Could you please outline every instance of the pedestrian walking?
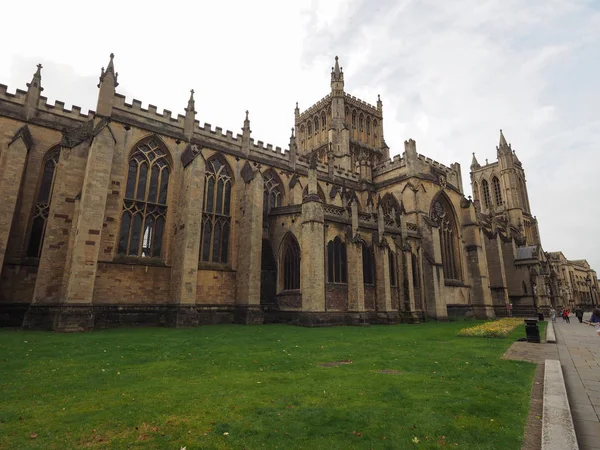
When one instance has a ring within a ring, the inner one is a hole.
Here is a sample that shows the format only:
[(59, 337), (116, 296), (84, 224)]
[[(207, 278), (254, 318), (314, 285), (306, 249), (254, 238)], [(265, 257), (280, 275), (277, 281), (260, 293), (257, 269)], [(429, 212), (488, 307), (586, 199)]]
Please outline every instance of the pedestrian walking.
[(564, 309), (563, 312), (563, 321), (567, 322), (565, 323), (570, 323), (569, 314), (570, 313), (568, 309)]
[(556, 314), (557, 314), (555, 309), (553, 308), (551, 308), (550, 311), (550, 316), (553, 323), (556, 323)]
[(584, 322), (595, 327), (598, 336), (600, 336), (600, 309), (596, 308), (593, 312), (589, 322), (588, 321)]
[(575, 310), (575, 315), (579, 321), (579, 323), (582, 323), (583, 321), (583, 312), (582, 308), (578, 306)]
[(512, 311), (513, 307), (512, 303), (508, 303), (506, 309), (507, 307), (507, 311), (508, 317), (512, 317)]

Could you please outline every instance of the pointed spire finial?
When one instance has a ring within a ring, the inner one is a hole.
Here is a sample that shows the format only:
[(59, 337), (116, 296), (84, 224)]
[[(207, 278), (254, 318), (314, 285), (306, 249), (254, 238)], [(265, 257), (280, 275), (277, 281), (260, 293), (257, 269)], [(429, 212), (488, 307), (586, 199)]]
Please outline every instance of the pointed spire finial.
[(101, 70), (100, 80), (100, 84), (97, 86), (100, 87), (100, 85), (104, 80), (107, 74), (111, 73), (114, 79), (114, 87), (118, 87), (117, 77), (118, 79), (118, 73), (115, 72), (113, 60), (114, 58), (114, 53), (110, 53), (110, 60), (106, 68), (106, 70), (103, 66)]
[(195, 93), (194, 89), (191, 89), (190, 92), (190, 96), (188, 102), (187, 108), (185, 108), (185, 111), (189, 113), (195, 113), (195, 106), (194, 93)]
[(250, 128), (249, 111), (247, 109), (245, 112), (245, 118), (242, 130), (244, 133), (248, 132), (249, 133), (251, 131)]
[(500, 129), (500, 135), (499, 148), (507, 148), (509, 147), (503, 133), (502, 129)]
[(39, 88), (40, 92), (44, 90), (41, 86), (41, 70), (43, 67), (41, 63), (36, 65), (37, 69), (32, 78), (32, 79), (31, 83), (28, 83), (27, 86), (29, 88), (33, 87), (35, 88)]
[(337, 55), (335, 58), (335, 65), (334, 72), (336, 76), (337, 77), (338, 77), (340, 73), (339, 60)]
[(291, 136), (292, 138), (295, 137), (295, 129), (293, 126), (291, 129)]
[(471, 168), (476, 168), (480, 167), (480, 165), (477, 160), (475, 154), (475, 152), (472, 153), (473, 156), (471, 166)]

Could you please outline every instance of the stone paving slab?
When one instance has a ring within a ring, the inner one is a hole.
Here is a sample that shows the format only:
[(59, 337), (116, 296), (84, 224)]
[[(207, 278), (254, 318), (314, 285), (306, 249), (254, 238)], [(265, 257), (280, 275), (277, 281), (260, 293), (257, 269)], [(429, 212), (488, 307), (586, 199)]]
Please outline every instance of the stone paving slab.
[[(558, 353), (563, 372), (579, 446), (581, 450), (600, 449), (600, 338), (593, 327), (580, 323), (576, 320), (572, 320), (571, 323), (564, 323), (559, 319), (554, 325), (557, 342)], [(584, 318), (589, 321), (589, 312)]]

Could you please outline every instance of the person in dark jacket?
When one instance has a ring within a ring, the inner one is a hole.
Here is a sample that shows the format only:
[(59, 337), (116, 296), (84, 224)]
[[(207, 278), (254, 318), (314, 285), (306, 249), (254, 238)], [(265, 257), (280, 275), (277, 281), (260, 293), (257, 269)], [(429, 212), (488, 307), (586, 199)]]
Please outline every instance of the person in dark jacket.
[(581, 324), (583, 320), (583, 311), (581, 307), (577, 307), (575, 310), (575, 315), (579, 321)]

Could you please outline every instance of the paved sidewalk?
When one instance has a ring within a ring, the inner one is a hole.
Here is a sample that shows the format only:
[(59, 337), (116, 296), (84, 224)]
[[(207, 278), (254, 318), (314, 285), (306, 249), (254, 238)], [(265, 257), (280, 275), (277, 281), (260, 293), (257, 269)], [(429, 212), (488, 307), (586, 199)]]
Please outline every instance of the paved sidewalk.
[[(600, 449), (600, 338), (593, 327), (580, 323), (575, 317), (571, 317), (570, 323), (563, 323), (562, 319), (558, 318), (555, 324), (555, 328), (559, 357), (563, 371), (572, 414), (579, 445), (581, 450)], [(587, 313), (583, 318), (589, 320), (590, 313)]]

